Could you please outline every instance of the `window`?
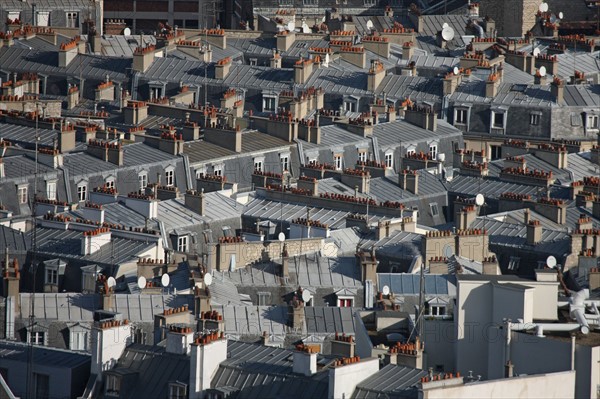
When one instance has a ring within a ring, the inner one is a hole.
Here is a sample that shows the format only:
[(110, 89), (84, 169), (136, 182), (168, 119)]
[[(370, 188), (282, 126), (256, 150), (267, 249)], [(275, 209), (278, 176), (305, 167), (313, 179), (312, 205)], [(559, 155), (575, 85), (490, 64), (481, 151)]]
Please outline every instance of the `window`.
[(204, 168), (198, 168), (200, 169), (196, 169), (195, 172), (196, 179), (200, 179), (202, 176), (206, 174), (206, 169)]
[(431, 144), (429, 147), (429, 155), (430, 159), (436, 160), (437, 159), (438, 149), (437, 144)]
[(375, 6), (376, 4), (376, 0), (364, 0), (364, 6), (366, 7)]
[(344, 110), (348, 112), (356, 112), (356, 102), (352, 101), (344, 101)]
[(46, 276), (45, 283), (48, 284), (54, 285), (58, 285), (58, 270), (56, 269), (46, 269)]
[(116, 188), (115, 187), (115, 183), (114, 178), (110, 177), (112, 178), (107, 178), (105, 184), (105, 188), (112, 189)]
[(446, 306), (442, 305), (430, 305), (428, 308), (428, 315), (433, 316), (445, 316), (446, 314)]
[(36, 25), (39, 26), (49, 26), (50, 24), (50, 12), (44, 11), (38, 11), (36, 17)]
[(250, 58), (249, 61), (249, 65), (254, 66), (258, 65), (257, 64), (257, 58)]
[(166, 170), (165, 173), (165, 180), (166, 186), (170, 186), (169, 187), (174, 185), (174, 171), (172, 170)]
[(495, 128), (504, 128), (504, 113), (498, 112), (494, 112), (493, 114), (492, 123), (492, 127)]
[(78, 13), (76, 12), (67, 12), (66, 15), (66, 27), (70, 28), (74, 28), (78, 27)]
[(120, 390), (121, 381), (119, 376), (111, 375), (106, 375), (106, 386), (105, 384), (106, 389), (105, 393), (109, 396), (119, 396)]
[(46, 184), (46, 189), (47, 199), (50, 200), (56, 200), (56, 197), (57, 185), (56, 181), (47, 181)]
[(352, 307), (353, 305), (353, 299), (351, 298), (342, 297), (338, 297), (338, 307)]
[(269, 292), (259, 292), (257, 293), (258, 301), (258, 306), (267, 306), (271, 304), (271, 293)]
[(216, 176), (222, 176), (222, 166), (220, 165), (216, 166), (214, 166), (214, 170), (213, 174)]
[(49, 392), (49, 376), (44, 374), (34, 373), (34, 392), (35, 392), (33, 396), (39, 399), (47, 399), (50, 397)]
[(185, 384), (181, 384), (177, 383), (178, 384), (170, 384), (169, 387), (169, 399), (185, 399), (187, 396), (187, 387)]
[(82, 351), (86, 351), (88, 348), (88, 333), (85, 331), (70, 331), (70, 350)]
[(367, 152), (365, 151), (359, 151), (358, 154), (358, 161), (361, 162), (366, 162), (367, 160)]
[(148, 175), (145, 173), (141, 173), (138, 175), (138, 179), (140, 190), (143, 191), (147, 187), (148, 183)]
[(267, 97), (263, 96), (263, 112), (275, 111), (276, 109), (276, 102), (277, 102), (275, 97)]
[(289, 158), (286, 154), (286, 156), (281, 156), (280, 158), (282, 166), (282, 169), (285, 173), (285, 171), (289, 171)]
[(29, 343), (31, 343), (34, 345), (44, 345), (45, 343), (45, 332), (39, 331), (34, 331), (29, 333)]
[(334, 155), (334, 161), (335, 169), (337, 170), (341, 170), (342, 168), (342, 156), (340, 155)]
[(508, 266), (508, 270), (515, 271), (517, 271), (519, 268), (520, 261), (520, 257), (517, 257), (511, 256), (509, 262)]
[(22, 187), (18, 187), (18, 200), (20, 204), (24, 204), (28, 202), (28, 187), (26, 186), (20, 186)]
[(81, 184), (77, 186), (77, 193), (78, 201), (86, 201), (87, 199), (87, 185), (85, 184)]
[(179, 238), (178, 236), (177, 247), (178, 252), (187, 252), (188, 250), (188, 236), (180, 236)]
[(467, 116), (468, 114), (467, 109), (455, 109), (455, 124), (467, 125)]
[(411, 149), (407, 149), (406, 154), (408, 156), (414, 155), (416, 153), (416, 149), (414, 148), (409, 148)]
[(7, 19), (9, 19), (14, 22), (16, 20), (20, 20), (20, 12), (18, 11), (9, 11), (8, 14)]
[(438, 204), (436, 203), (430, 203), (430, 212), (432, 217), (438, 216), (439, 214)]
[(318, 0), (303, 0), (303, 5), (306, 6), (318, 6)]
[(393, 167), (393, 153), (386, 153), (385, 156), (385, 167), (389, 169), (392, 169)]
[(599, 116), (597, 115), (587, 115), (586, 122), (586, 129), (589, 130), (598, 130), (599, 128)]
[(263, 170), (263, 159), (261, 158), (255, 158), (254, 161), (254, 171), (262, 172)]
[(541, 115), (536, 113), (531, 113), (530, 116), (530, 125), (535, 126), (539, 125)]

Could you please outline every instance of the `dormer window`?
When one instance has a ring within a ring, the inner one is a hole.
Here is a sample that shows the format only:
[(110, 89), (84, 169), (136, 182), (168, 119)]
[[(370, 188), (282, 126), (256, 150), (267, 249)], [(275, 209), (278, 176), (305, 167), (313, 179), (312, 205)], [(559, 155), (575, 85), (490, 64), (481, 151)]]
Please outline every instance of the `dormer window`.
[(121, 387), (121, 376), (109, 374), (107, 374), (105, 384), (105, 392), (106, 396), (118, 397), (120, 395)]
[(278, 98), (278, 97), (277, 93), (271, 92), (263, 92), (262, 96), (263, 98), (263, 112), (275, 112), (277, 108)]
[(467, 120), (468, 110), (463, 108), (456, 108), (455, 111), (455, 115), (454, 122), (455, 120), (455, 125), (465, 125), (467, 124)]
[(17, 192), (18, 200), (20, 204), (26, 204), (28, 201), (28, 187), (25, 183), (24, 185), (21, 185), (17, 186)]
[(342, 154), (334, 154), (333, 158), (334, 160), (334, 165), (336, 170), (342, 170), (343, 164), (343, 159)]
[(438, 151), (438, 145), (435, 143), (433, 143), (429, 145), (429, 155), (430, 159), (436, 160), (437, 159)]
[(30, 343), (34, 345), (38, 345), (42, 346), (46, 344), (46, 332), (44, 331), (30, 331), (28, 334), (28, 343)]
[(56, 200), (57, 184), (58, 183), (54, 180), (50, 180), (46, 181), (46, 191), (47, 199), (50, 200)]
[(596, 131), (596, 133), (599, 129), (599, 115), (589, 114), (586, 117), (586, 130), (587, 132)]
[(263, 171), (263, 167), (264, 157), (255, 157), (253, 161), (254, 165), (254, 171), (262, 172)]
[(367, 150), (363, 149), (359, 149), (358, 152), (358, 161), (361, 162), (366, 162), (367, 160)]
[(188, 237), (186, 234), (185, 236), (181, 236), (177, 238), (177, 251), (180, 252), (188, 252)]
[(394, 159), (393, 155), (394, 155), (392, 151), (389, 151), (385, 153), (385, 158), (384, 156), (385, 162), (385, 167), (388, 169), (393, 169), (394, 165)]
[(148, 176), (147, 172), (140, 172), (138, 176), (139, 187), (140, 191), (144, 191), (148, 184)]
[(503, 108), (495, 108), (491, 112), (490, 134), (505, 134), (505, 132), (507, 121), (507, 110)]
[(345, 99), (344, 97), (343, 107), (344, 111), (349, 112), (357, 112), (358, 106), (358, 99), (354, 97), (346, 97)]
[(109, 189), (114, 189), (115, 187), (115, 178), (111, 176), (112, 177), (108, 177), (105, 182), (105, 187)]
[(186, 399), (187, 397), (187, 385), (183, 383), (177, 382), (173, 383), (169, 383), (169, 394), (168, 398), (171, 399)]

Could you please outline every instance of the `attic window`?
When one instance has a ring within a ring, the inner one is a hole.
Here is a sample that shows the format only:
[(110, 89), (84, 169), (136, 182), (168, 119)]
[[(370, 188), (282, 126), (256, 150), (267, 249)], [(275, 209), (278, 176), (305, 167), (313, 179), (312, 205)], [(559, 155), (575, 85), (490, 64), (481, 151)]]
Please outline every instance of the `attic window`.
[(106, 377), (105, 392), (106, 396), (112, 396), (117, 397), (120, 395), (121, 381), (121, 376), (108, 374)]
[(579, 114), (575, 113), (571, 113), (571, 126), (573, 127), (577, 127), (581, 126), (581, 117)]
[(303, 5), (306, 6), (318, 6), (318, 0), (303, 0)]
[(257, 292), (258, 306), (266, 306), (270, 305), (271, 301), (271, 293), (269, 292)]
[(187, 385), (179, 382), (175, 382), (177, 383), (170, 383), (169, 386), (169, 394), (168, 398), (171, 399), (185, 399), (187, 396)]
[(279, 5), (282, 6), (292, 6), (293, 4), (293, 0), (279, 0)]
[(510, 270), (515, 271), (519, 269), (520, 259), (520, 257), (517, 257), (511, 256), (510, 259), (508, 266), (508, 270)]
[(511, 88), (511, 91), (523, 93), (526, 91), (527, 87), (527, 85), (521, 84), (513, 84)]

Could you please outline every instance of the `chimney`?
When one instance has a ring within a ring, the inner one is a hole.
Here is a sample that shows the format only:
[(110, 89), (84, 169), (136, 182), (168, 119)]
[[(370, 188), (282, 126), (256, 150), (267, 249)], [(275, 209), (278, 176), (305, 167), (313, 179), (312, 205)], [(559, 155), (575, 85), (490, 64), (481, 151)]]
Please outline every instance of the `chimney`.
[(588, 275), (589, 281), (589, 290), (592, 291), (597, 289), (600, 288), (600, 269), (598, 268), (591, 268)]
[(105, 210), (101, 204), (95, 204), (89, 201), (87, 201), (82, 209), (83, 217), (85, 220), (89, 220), (100, 224), (104, 223)]
[(416, 195), (418, 194), (418, 180), (419, 176), (416, 170), (410, 170), (404, 169), (399, 174), (399, 184), (400, 188), (409, 192)]
[(305, 312), (304, 303), (296, 297), (294, 297), (291, 302), (290, 306), (292, 313), (292, 329), (299, 331), (305, 331)]
[(105, 245), (111, 242), (111, 233), (109, 227), (102, 227), (92, 230), (83, 232), (81, 240), (81, 255), (85, 256), (94, 254), (98, 251)]
[(566, 224), (567, 204), (562, 200), (546, 198), (542, 198), (536, 202), (534, 206), (534, 210), (538, 213), (545, 217), (554, 222), (562, 225)]
[(380, 61), (376, 60), (371, 60), (371, 67), (368, 73), (368, 84), (367, 90), (374, 92), (380, 84), (385, 76), (385, 69), (383, 65)]
[(273, 55), (271, 59), (270, 60), (270, 67), (276, 69), (280, 69), (282, 66), (282, 59), (280, 54), (277, 49), (273, 49)]
[(374, 250), (370, 253), (366, 252), (361, 252), (356, 255), (357, 259), (360, 263), (361, 276), (361, 280), (363, 283), (370, 279), (375, 286), (377, 282), (377, 268), (378, 262), (376, 258)]
[(61, 126), (61, 130), (59, 135), (58, 146), (60, 152), (64, 153), (72, 150), (75, 148), (76, 140), (76, 131), (73, 125), (69, 123)]
[(387, 37), (379, 36), (362, 36), (362, 44), (366, 50), (370, 51), (378, 55), (387, 59), (390, 57), (390, 53), (391, 43)]
[(114, 292), (113, 287), (109, 287), (108, 284), (107, 280), (105, 280), (101, 289), (102, 301), (102, 310), (106, 311), (111, 312), (114, 310)]
[(427, 130), (436, 131), (437, 129), (437, 113), (433, 111), (431, 107), (425, 106), (409, 105), (405, 112), (405, 121), (412, 124)]
[(525, 225), (529, 224), (530, 220), (530, 213), (529, 209), (525, 209), (523, 215), (524, 215), (524, 219), (523, 222)]
[(341, 57), (346, 61), (360, 68), (366, 68), (366, 53), (364, 48), (360, 47), (340, 47), (340, 53)]
[(229, 73), (232, 63), (232, 61), (230, 57), (226, 57), (218, 61), (215, 65), (215, 78), (218, 79), (225, 79)]
[(499, 85), (501, 80), (499, 74), (495, 72), (494, 72), (489, 75), (487, 80), (486, 83), (486, 97), (491, 98), (492, 98), (496, 97)]
[(152, 195), (140, 194), (135, 192), (129, 193), (125, 201), (125, 206), (141, 214), (145, 217), (149, 219), (156, 218), (158, 214), (158, 202)]
[(206, 39), (210, 44), (222, 49), (227, 49), (227, 37), (224, 29), (207, 29), (209, 30), (204, 30), (200, 32)]
[(497, 259), (494, 255), (489, 257), (485, 257), (482, 262), (482, 273), (485, 275), (500, 275), (501, 273)]
[(546, 84), (547, 78), (545, 75), (543, 76), (540, 74), (539, 69), (536, 69), (536, 72), (534, 76), (534, 84), (538, 85), (542, 85), (545, 86)]
[(149, 45), (144, 48), (142, 43), (142, 46), (138, 47), (134, 50), (133, 56), (133, 60), (132, 69), (137, 72), (145, 72), (152, 64), (154, 60), (155, 56), (156, 47), (153, 45)]
[(568, 165), (568, 151), (566, 145), (556, 144), (548, 144), (544, 143), (542, 144), (538, 144), (537, 148), (534, 151), (535, 156), (543, 160), (560, 169), (566, 169)]
[(127, 345), (131, 343), (131, 330), (128, 320), (123, 321), (113, 319), (94, 323), (91, 331), (92, 335), (91, 341), (92, 347), (91, 374), (98, 376), (103, 372), (113, 367), (123, 352)]
[(123, 116), (125, 124), (134, 125), (138, 125), (142, 123), (148, 116), (148, 107), (147, 103), (140, 101), (135, 101), (129, 100), (126, 105), (123, 109)]
[(294, 63), (294, 82), (297, 84), (304, 84), (307, 82), (313, 71), (313, 61), (309, 59), (304, 60), (302, 58)]
[(215, 144), (235, 152), (240, 153), (242, 150), (242, 132), (238, 124), (234, 127), (213, 125), (212, 127), (204, 129), (204, 139), (208, 142)]
[(8, 298), (9, 297), (13, 297), (15, 302), (15, 309), (20, 309), (20, 270), (18, 261), (15, 257), (11, 263), (10, 261), (8, 249), (7, 247), (5, 250), (5, 260), (1, 263), (3, 263), (3, 296)]
[(281, 275), (284, 279), (289, 277), (289, 256), (286, 243), (284, 243), (282, 253)]
[(356, 386), (379, 371), (379, 358), (370, 358), (362, 360), (357, 356), (350, 358), (345, 358), (337, 360), (332, 368), (329, 369), (328, 399), (349, 398), (355, 390)]
[(356, 187), (358, 192), (368, 194), (370, 190), (370, 172), (358, 169), (344, 169), (341, 178), (341, 182), (350, 187)]
[(74, 60), (78, 53), (78, 43), (80, 40), (78, 36), (72, 40), (68, 42), (61, 44), (58, 55), (58, 66), (64, 68), (66, 67)]
[(413, 57), (414, 53), (414, 46), (413, 42), (406, 42), (403, 44), (402, 51), (402, 60), (406, 60), (407, 61)]
[[(120, 142), (116, 143), (112, 143), (107, 141), (95, 140), (90, 139), (87, 144), (86, 151), (89, 155), (93, 156), (103, 161), (112, 163), (117, 166), (123, 166), (123, 148)], [(73, 137), (75, 133), (73, 130)]]
[(185, 355), (190, 353), (191, 349), (191, 345), (194, 341), (194, 331), (191, 327), (171, 325), (168, 327), (166, 347), (166, 352), (179, 355)]
[(592, 207), (592, 213), (594, 217), (600, 219), (600, 196), (595, 196)]
[(334, 340), (331, 341), (331, 355), (334, 356), (341, 357), (350, 358), (355, 356), (356, 346), (355, 340), (353, 336), (347, 336), (344, 334), (340, 334), (336, 332)]
[(286, 31), (279, 32), (276, 36), (276, 42), (277, 50), (281, 52), (289, 50), (295, 41), (295, 32), (286, 30)]
[(197, 338), (191, 346), (190, 355), (190, 370), (189, 393), (189, 399), (201, 399), (205, 396), (205, 391), (210, 388), (212, 379), (215, 375), (221, 363), (227, 359), (227, 341), (224, 337), (223, 333), (214, 333), (210, 334), (206, 334), (201, 337)]
[(80, 95), (78, 87), (75, 85), (69, 85), (67, 95), (67, 109), (71, 110), (72, 109), (76, 107), (79, 103), (79, 95)]
[(530, 245), (535, 245), (541, 241), (542, 237), (542, 226), (538, 220), (530, 220), (527, 224), (527, 230), (526, 234), (527, 243)]
[(390, 347), (388, 352), (384, 356), (384, 364), (392, 364), (409, 367), (415, 369), (423, 369), (423, 359), (424, 345), (420, 340), (417, 336), (414, 343), (409, 342), (402, 344), (397, 342), (395, 346)]
[(455, 212), (455, 225), (458, 230), (463, 230), (468, 229), (470, 225), (474, 222), (477, 217), (477, 208), (473, 205), (467, 205), (463, 207), (458, 207)]
[(557, 104), (561, 104), (563, 103), (564, 95), (564, 81), (557, 77), (555, 77), (552, 82), (550, 86), (551, 86), (551, 93), (554, 99)]
[(514, 375), (514, 366), (510, 360), (509, 360), (504, 367), (505, 373), (504, 377), (507, 378), (512, 378)]
[(199, 192), (195, 190), (187, 190), (185, 194), (185, 206), (189, 209), (203, 216), (204, 216), (205, 206), (205, 195), (203, 189)]
[(293, 354), (293, 372), (307, 376), (315, 375), (317, 371), (317, 355), (319, 352), (319, 345), (309, 345), (301, 344), (296, 346), (296, 350)]
[(88, 40), (90, 44), (92, 54), (101, 54), (102, 52), (102, 48), (101, 37), (95, 29), (88, 34)]

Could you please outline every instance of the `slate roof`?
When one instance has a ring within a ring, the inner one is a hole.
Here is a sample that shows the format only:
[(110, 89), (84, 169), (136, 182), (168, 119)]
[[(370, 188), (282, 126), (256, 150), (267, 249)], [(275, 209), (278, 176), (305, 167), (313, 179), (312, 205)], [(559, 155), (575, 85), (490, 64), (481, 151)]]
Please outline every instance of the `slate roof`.
[[(389, 287), (391, 292), (397, 295), (419, 295), (420, 289), (420, 274), (392, 273), (377, 273), (378, 282), (377, 286), (382, 288), (385, 284)], [(456, 296), (456, 282), (454, 276), (448, 275), (424, 275), (424, 286), (426, 295), (443, 295)]]
[(416, 77), (389, 74), (385, 76), (381, 83), (377, 88), (375, 92), (378, 96), (382, 96), (384, 92), (389, 100), (402, 100), (410, 98), (412, 101), (421, 102), (429, 102), (436, 103), (440, 101), (442, 96), (443, 81), (439, 79), (428, 78), (416, 76)]
[(459, 175), (455, 174), (451, 182), (447, 183), (448, 191), (466, 196), (473, 196), (473, 197), (479, 193), (484, 193), (489, 198), (497, 199), (503, 193), (508, 192), (512, 192), (520, 194), (530, 194), (534, 196), (537, 194), (539, 187), (514, 183), (510, 182), (506, 182), (494, 179), (482, 179), (469, 176)]
[(418, 398), (418, 390), (417, 386), (420, 382), (421, 378), (427, 376), (428, 371), (402, 366), (389, 364), (380, 369), (378, 372), (358, 384), (351, 398), (354, 399), (386, 399), (409, 398)]
[(305, 309), (305, 314), (307, 333), (312, 334), (327, 334), (344, 333), (348, 335), (355, 335), (355, 326), (353, 314), (354, 310), (353, 308), (343, 307), (319, 307), (307, 306)]
[[(33, 355), (33, 364), (55, 368), (67, 368), (71, 369), (85, 364), (91, 362), (91, 355), (67, 350), (62, 350), (46, 347), (36, 346)], [(12, 361), (20, 363), (22, 367), (26, 367), (29, 357), (29, 352), (30, 348), (28, 344), (9, 341), (0, 340), (0, 358), (8, 361)]]

